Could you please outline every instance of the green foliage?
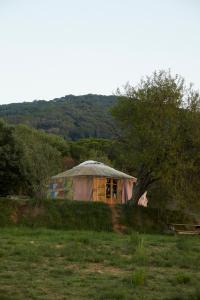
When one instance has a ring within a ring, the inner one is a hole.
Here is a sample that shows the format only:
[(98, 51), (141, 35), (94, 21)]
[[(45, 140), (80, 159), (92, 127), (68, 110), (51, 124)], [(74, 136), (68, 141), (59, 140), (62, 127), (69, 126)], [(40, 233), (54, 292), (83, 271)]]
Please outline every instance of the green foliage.
[(200, 148), (200, 98), (198, 93), (193, 91), (191, 87), (186, 88), (184, 81), (179, 75), (173, 77), (169, 72), (159, 71), (144, 80), (142, 79), (139, 85), (135, 87), (127, 86), (124, 93), (119, 93), (119, 99), (117, 104), (112, 110), (113, 115), (117, 121), (121, 129), (122, 134), (121, 141), (121, 150), (124, 154), (121, 158), (124, 164), (131, 174), (134, 174), (138, 179), (134, 192), (133, 200), (137, 201), (144, 192), (148, 189), (150, 192), (150, 197), (154, 198), (157, 189), (159, 190), (157, 202), (157, 205), (163, 206), (169, 203), (175, 205), (180, 208), (187, 207), (187, 199), (192, 199), (197, 205), (200, 193), (198, 182), (198, 176)]
[(46, 197), (48, 186), (49, 180), (51, 176), (57, 173), (61, 170), (61, 153), (57, 150), (56, 145), (60, 150), (60, 144), (58, 144), (57, 139), (54, 140), (52, 136), (48, 137), (47, 134), (41, 133), (37, 131), (21, 125), (15, 127), (15, 136), (18, 141), (23, 149), (24, 154), (23, 159), (21, 163), (22, 173), (24, 178), (22, 183), (25, 191), (31, 196), (38, 197)]
[(94, 160), (102, 162), (109, 165), (112, 165), (112, 161), (114, 161), (115, 157), (114, 153), (115, 151), (114, 147), (115, 145), (115, 141), (106, 139), (101, 139), (89, 138), (87, 139), (80, 139), (79, 141), (71, 142), (70, 143), (70, 153), (71, 157), (75, 159), (78, 162), (82, 162), (86, 160)]
[(182, 284), (186, 284), (190, 282), (191, 280), (191, 275), (187, 273), (182, 272), (178, 272), (176, 275), (176, 277), (177, 283)]
[(103, 139), (85, 139), (74, 142), (67, 142), (61, 137), (54, 135), (45, 133), (44, 131), (36, 130), (24, 125), (19, 125), (15, 126), (6, 124), (3, 120), (0, 125), (0, 176), (2, 185), (0, 191), (0, 195), (17, 194), (25, 194), (36, 198), (46, 197), (47, 193), (47, 189), (50, 177), (79, 163), (85, 160), (95, 160), (103, 162), (112, 166), (111, 158), (112, 159), (114, 141)]
[(111, 161), (108, 158), (103, 152), (92, 149), (87, 153), (86, 157), (85, 155), (84, 155), (80, 157), (80, 161), (92, 160), (97, 161), (104, 163), (108, 165), (111, 165)]
[(70, 151), (69, 145), (65, 140), (60, 137), (48, 134), (44, 132), (32, 129), (24, 125), (15, 126), (6, 124), (4, 121), (0, 121), (0, 196), (4, 195), (23, 194), (36, 197), (46, 197), (50, 177), (61, 171), (62, 171), (62, 162), (64, 156), (69, 155)]
[(90, 95), (78, 96), (70, 95), (50, 101), (38, 101), (19, 103), (0, 106), (0, 117), (4, 118), (8, 121), (15, 124), (25, 124), (33, 127), (37, 129), (42, 129), (49, 133), (60, 135), (66, 139), (75, 140), (82, 138), (92, 137), (101, 138), (110, 138), (114, 136), (117, 130), (110, 113), (109, 112), (110, 107), (117, 101), (115, 96)]
[(175, 210), (154, 208), (149, 207), (147, 208), (139, 206), (119, 205), (120, 217), (120, 223), (139, 232), (164, 232), (168, 230), (167, 224), (172, 223), (194, 223), (197, 217), (187, 213), (189, 212), (185, 213), (179, 210)]
[(129, 239), (128, 248), (130, 251), (135, 252), (138, 248), (139, 246), (140, 248), (143, 243), (142, 236), (138, 233), (140, 232), (131, 232)]
[(147, 263), (147, 254), (145, 248), (144, 239), (143, 235), (138, 232), (131, 232), (130, 234), (130, 238), (129, 238), (127, 250), (128, 250), (128, 254), (132, 256), (132, 261), (133, 269), (134, 269), (136, 265), (144, 266), (145, 267)]
[(12, 193), (16, 193), (18, 191), (20, 182), (22, 179), (21, 168), (20, 163), (22, 162), (23, 154), (23, 150), (21, 146), (17, 140), (14, 135), (14, 127), (7, 125), (4, 121), (0, 120), (0, 194), (5, 196), (8, 192)]
[(17, 209), (15, 204), (12, 200), (4, 198), (0, 198), (0, 227), (8, 226), (9, 225), (13, 223), (12, 216), (12, 215), (14, 216), (16, 215), (12, 213)]
[(64, 228), (69, 229), (92, 229), (97, 231), (101, 231), (103, 230), (108, 231), (112, 231), (111, 212), (109, 206), (103, 203), (99, 202), (93, 202), (73, 201), (65, 200), (63, 201), (57, 202), (57, 206), (60, 212), (63, 222)]
[(42, 200), (35, 199), (23, 200), (17, 200), (0, 198), (0, 218), (2, 214), (2, 218), (0, 221), (0, 226), (3, 226), (11, 224), (16, 224), (35, 228), (39, 227), (67, 229), (72, 229), (104, 231), (112, 231), (112, 224), (110, 207), (104, 203), (96, 202), (87, 202), (64, 200), (59, 199), (57, 200), (46, 199)]
[[(50, 199), (22, 199), (0, 198), (0, 226), (12, 225), (16, 224), (20, 226), (28, 226), (36, 228), (41, 227), (59, 229), (65, 229), (70, 230), (74, 229), (81, 230), (112, 231), (113, 229), (111, 211), (109, 205), (100, 202), (80, 201), (74, 201), (59, 199), (54, 200)], [(135, 254), (134, 260), (139, 260), (145, 262), (146, 248), (141, 232), (162, 232), (166, 230), (166, 225), (168, 221), (176, 220), (177, 215), (176, 211), (170, 211), (166, 210), (159, 214), (157, 209), (145, 209), (141, 207), (133, 209), (122, 205), (118, 207), (118, 210), (120, 218), (119, 223), (127, 228), (127, 232), (131, 233), (130, 238), (127, 242), (126, 250), (128, 253)], [(194, 222), (193, 216), (185, 216), (183, 213), (176, 221), (181, 222), (186, 221), (186, 217), (188, 222)], [(132, 231), (136, 229), (139, 233)], [(179, 243), (177, 240), (177, 247), (179, 247)]]
[(135, 287), (142, 286), (145, 284), (146, 280), (146, 270), (144, 268), (140, 268), (138, 269), (134, 271), (133, 270), (132, 279), (132, 283)]

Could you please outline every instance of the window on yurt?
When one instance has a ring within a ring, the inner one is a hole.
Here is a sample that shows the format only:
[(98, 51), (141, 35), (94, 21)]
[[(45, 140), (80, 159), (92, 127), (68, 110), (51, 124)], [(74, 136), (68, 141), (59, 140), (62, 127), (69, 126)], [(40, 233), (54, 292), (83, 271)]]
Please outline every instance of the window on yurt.
[(106, 198), (111, 198), (111, 180), (112, 179), (108, 178), (106, 180)]
[(117, 179), (113, 179), (113, 185), (112, 192), (112, 196), (113, 198), (117, 198), (117, 181), (118, 183)]

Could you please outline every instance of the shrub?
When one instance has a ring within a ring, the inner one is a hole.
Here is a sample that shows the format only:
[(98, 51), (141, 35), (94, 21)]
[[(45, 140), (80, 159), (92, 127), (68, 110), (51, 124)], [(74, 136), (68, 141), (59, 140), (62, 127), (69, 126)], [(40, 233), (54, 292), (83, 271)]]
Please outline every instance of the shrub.
[[(105, 203), (88, 201), (75, 201), (64, 199), (41, 199), (37, 200), (33, 199), (19, 199), (0, 198), (0, 226), (14, 225), (12, 224), (23, 225), (33, 227), (43, 227), (55, 229), (66, 229), (104, 231), (113, 231), (111, 211), (110, 206)], [(120, 218), (119, 223), (128, 229), (127, 232), (134, 229), (140, 232), (154, 232), (163, 231), (165, 220), (165, 216), (162, 221), (158, 221), (163, 218), (161, 218), (156, 209), (140, 207), (132, 207), (125, 205), (117, 205)], [(131, 234), (128, 244), (128, 251), (135, 252), (138, 247), (140, 247), (139, 253), (143, 252), (142, 246), (138, 246), (143, 243), (142, 238), (137, 231)], [(182, 241), (178, 241), (177, 244), (179, 248), (184, 247)]]
[(15, 215), (17, 205), (16, 204), (14, 200), (5, 198), (0, 198), (0, 225), (1, 227), (9, 225), (12, 225), (14, 222), (15, 217), (16, 219), (16, 213)]
[(112, 221), (110, 208), (106, 203), (94, 202), (62, 200), (58, 199), (54, 200), (50, 199), (43, 199), (37, 200), (33, 199), (23, 200), (15, 200), (7, 198), (0, 198), (0, 226), (5, 226), (15, 224), (37, 228), (42, 227), (54, 229), (66, 229), (104, 231), (112, 231)]

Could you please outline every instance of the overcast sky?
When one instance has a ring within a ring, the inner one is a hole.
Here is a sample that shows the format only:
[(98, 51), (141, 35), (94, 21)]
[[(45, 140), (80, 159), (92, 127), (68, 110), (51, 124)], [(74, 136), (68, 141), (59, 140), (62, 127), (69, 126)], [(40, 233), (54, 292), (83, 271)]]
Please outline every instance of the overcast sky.
[(194, 0), (68, 0), (0, 0), (0, 104), (14, 102), (31, 101), (35, 99), (44, 99), (48, 100), (70, 94), (78, 95), (87, 93), (110, 94), (116, 91), (117, 87), (123, 86), (128, 81), (132, 84), (136, 84), (143, 75), (148, 75), (157, 69), (171, 69), (172, 73), (177, 73), (183, 75), (188, 83), (193, 82), (196, 89), (200, 89), (200, 0)]

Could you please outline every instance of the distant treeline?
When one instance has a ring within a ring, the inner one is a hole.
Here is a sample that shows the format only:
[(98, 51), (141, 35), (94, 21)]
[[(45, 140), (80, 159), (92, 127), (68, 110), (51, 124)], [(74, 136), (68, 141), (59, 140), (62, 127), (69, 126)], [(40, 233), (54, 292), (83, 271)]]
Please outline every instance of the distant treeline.
[(116, 96), (108, 96), (87, 94), (89, 95), (78, 96), (70, 95), (52, 100), (53, 101), (46, 101), (42, 100), (38, 101), (20, 103), (16, 103), (0, 106), (0, 118), (6, 119), (9, 123), (18, 124), (25, 124), (37, 129), (42, 129), (49, 133), (57, 134), (68, 140), (76, 140), (82, 138), (94, 137), (97, 138), (113, 138), (116, 134), (116, 126), (109, 110), (116, 102)]

